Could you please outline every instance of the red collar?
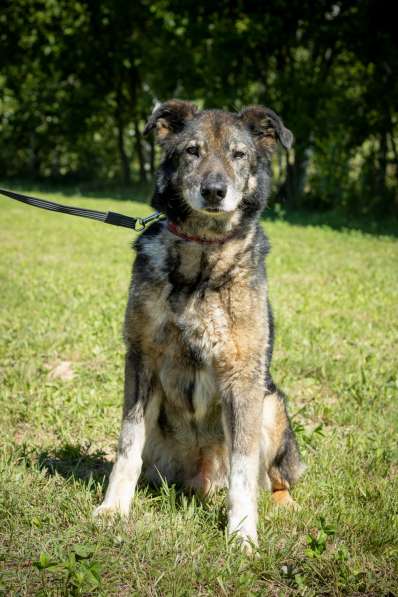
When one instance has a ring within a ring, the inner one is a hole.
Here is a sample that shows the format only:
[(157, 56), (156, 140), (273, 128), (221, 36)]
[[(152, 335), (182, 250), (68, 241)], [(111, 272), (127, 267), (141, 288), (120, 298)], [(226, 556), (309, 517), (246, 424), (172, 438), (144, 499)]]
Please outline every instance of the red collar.
[(196, 236), (192, 236), (184, 233), (174, 222), (168, 221), (167, 224), (167, 229), (172, 233), (180, 238), (187, 241), (191, 241), (204, 244), (222, 244), (231, 239), (236, 233), (232, 233), (225, 237), (221, 239), (206, 239), (202, 237)]

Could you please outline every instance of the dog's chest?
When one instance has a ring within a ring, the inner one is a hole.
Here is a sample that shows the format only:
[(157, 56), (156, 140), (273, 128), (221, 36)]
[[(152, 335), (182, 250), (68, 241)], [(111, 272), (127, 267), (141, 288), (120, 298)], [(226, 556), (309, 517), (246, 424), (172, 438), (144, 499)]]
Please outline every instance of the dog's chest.
[(153, 266), (159, 273), (150, 290), (150, 313), (148, 313), (148, 324), (151, 328), (151, 337), (156, 345), (156, 355), (163, 355), (168, 360), (173, 356), (177, 363), (182, 363), (186, 366), (196, 367), (209, 366), (228, 337), (231, 329), (231, 319), (229, 309), (229, 289), (228, 280), (221, 286), (217, 282), (221, 277), (200, 247), (195, 246), (173, 253), (173, 251), (166, 252), (162, 246), (163, 251), (153, 251), (157, 256), (156, 262), (151, 258)]
[(164, 296), (159, 305), (159, 309), (162, 315), (157, 318), (156, 330), (154, 335), (163, 346), (166, 355), (174, 354), (179, 361), (194, 368), (211, 365), (213, 361), (227, 340), (230, 332), (230, 317), (219, 292), (203, 287), (196, 289), (176, 289), (169, 284)]
[(152, 294), (151, 313), (149, 320), (151, 344), (148, 348), (148, 352), (154, 355), (154, 367), (157, 372), (169, 406), (183, 413), (183, 417), (197, 421), (206, 420), (217, 407), (217, 391), (213, 369), (213, 363), (228, 338), (230, 329), (230, 319), (225, 303), (225, 290), (214, 289), (207, 276), (206, 270), (200, 267), (197, 260), (192, 262), (189, 269), (187, 260), (168, 275)]
[(163, 388), (166, 397), (171, 406), (181, 410), (181, 417), (196, 417), (198, 413), (203, 415), (203, 423), (216, 416), (217, 406), (217, 385), (214, 371), (224, 369), (230, 363), (233, 369), (238, 343), (244, 349), (250, 342), (247, 326), (252, 310), (259, 305), (254, 295), (247, 261), (249, 253), (243, 251), (243, 240), (239, 244), (232, 241), (220, 247), (203, 247), (194, 243), (183, 243), (170, 240), (164, 231), (157, 236), (145, 239), (140, 243), (136, 279), (132, 292), (132, 316), (127, 318), (128, 334), (133, 338), (138, 328), (141, 332), (140, 347)]
[(181, 301), (177, 310), (167, 297), (159, 307), (161, 307), (153, 332), (153, 337), (156, 344), (156, 361), (155, 368), (165, 395), (169, 417), (174, 415), (176, 420), (198, 422), (207, 420), (216, 407), (217, 397), (217, 390), (213, 368), (213, 360), (218, 350), (218, 344), (227, 325), (225, 316), (217, 302), (207, 301), (205, 296), (199, 300), (191, 297), (185, 301)]

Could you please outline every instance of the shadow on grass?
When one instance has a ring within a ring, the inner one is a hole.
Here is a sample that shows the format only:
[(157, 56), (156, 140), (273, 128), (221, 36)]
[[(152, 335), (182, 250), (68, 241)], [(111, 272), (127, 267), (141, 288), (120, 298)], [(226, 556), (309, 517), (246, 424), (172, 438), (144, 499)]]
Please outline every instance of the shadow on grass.
[[(205, 496), (195, 491), (189, 491), (181, 485), (175, 484), (170, 484), (164, 480), (160, 480), (159, 483), (151, 483), (141, 476), (139, 481), (138, 488), (143, 499), (149, 500), (151, 509), (161, 512), (183, 512), (188, 513), (194, 509), (201, 512), (201, 515), (218, 529), (223, 531), (227, 525), (227, 499), (225, 490), (219, 490), (207, 496)], [(222, 492), (223, 498), (221, 502), (217, 497)]]
[(294, 226), (306, 227), (306, 226), (330, 229), (342, 232), (360, 232), (366, 234), (389, 237), (398, 237), (398, 219), (393, 217), (379, 217), (368, 215), (354, 215), (339, 211), (328, 211), (292, 210), (284, 210), (276, 206), (265, 210), (262, 216), (262, 220), (265, 224), (269, 221), (274, 222), (285, 222)]
[(106, 457), (105, 453), (101, 451), (90, 452), (90, 445), (72, 445), (68, 444), (58, 449), (42, 451), (38, 456), (37, 461), (37, 465), (40, 470), (44, 470), (50, 475), (58, 474), (67, 479), (71, 477), (86, 485), (90, 485), (92, 480), (106, 487), (112, 467), (112, 464)]
[[(41, 451), (34, 459), (32, 454), (23, 456), (26, 466), (32, 466), (34, 461), (36, 466), (50, 476), (57, 474), (67, 479), (73, 479), (87, 487), (91, 488), (94, 483), (100, 485), (104, 496), (108, 484), (110, 473), (112, 469), (112, 464), (106, 457), (105, 453), (101, 451), (90, 452), (90, 444), (76, 445), (67, 444), (58, 449)], [(226, 524), (226, 507), (214, 509), (214, 505), (211, 498), (204, 497), (199, 494), (187, 491), (181, 486), (167, 483), (164, 479), (159, 478), (159, 483), (151, 483), (141, 476), (139, 482), (138, 487), (144, 498), (149, 498), (153, 507), (163, 510), (165, 506), (172, 511), (186, 510), (192, 499), (196, 505), (201, 507), (202, 511), (213, 517), (218, 527), (222, 530)]]

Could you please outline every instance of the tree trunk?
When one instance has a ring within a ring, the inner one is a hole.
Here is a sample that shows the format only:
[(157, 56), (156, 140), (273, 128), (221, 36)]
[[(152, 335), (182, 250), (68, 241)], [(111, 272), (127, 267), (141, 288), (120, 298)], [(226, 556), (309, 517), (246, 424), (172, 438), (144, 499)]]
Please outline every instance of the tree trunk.
[(398, 175), (398, 150), (395, 142), (394, 135), (393, 131), (390, 131), (389, 134), (389, 138), (393, 154), (394, 158), (394, 162), (396, 167), (396, 175)]
[(29, 158), (29, 173), (32, 178), (35, 179), (39, 178), (40, 174), (40, 165), (41, 167), (40, 161), (37, 144), (36, 133), (37, 132), (33, 131), (30, 137)]
[(135, 116), (134, 121), (135, 143), (137, 155), (138, 156), (139, 166), (140, 182), (146, 182), (147, 178), (145, 166), (145, 160), (144, 153), (141, 140), (141, 134), (139, 129), (139, 125), (137, 116)]
[(122, 103), (122, 96), (120, 87), (119, 86), (116, 96), (116, 106), (115, 117), (117, 129), (117, 142), (120, 160), (121, 164), (122, 176), (123, 183), (127, 186), (131, 183), (131, 176), (129, 160), (125, 149), (124, 132), (123, 112)]
[(289, 152), (286, 152), (287, 159), (286, 176), (284, 181), (279, 189), (277, 194), (279, 198), (286, 201), (289, 207), (295, 208), (299, 206), (303, 197), (307, 171), (308, 161), (308, 150), (303, 146), (297, 146), (295, 147), (294, 160), (291, 164), (289, 158)]
[(387, 153), (388, 149), (387, 142), (387, 131), (382, 131), (380, 134), (380, 138), (378, 156), (377, 187), (377, 192), (379, 196), (380, 200), (382, 200), (386, 193), (386, 185), (387, 163)]
[(155, 159), (156, 155), (154, 138), (151, 134), (150, 141), (150, 174), (152, 179), (154, 178), (155, 174)]
[(134, 125), (135, 150), (137, 154), (139, 165), (139, 176), (142, 183), (147, 181), (147, 174), (145, 166), (146, 164), (146, 158), (139, 127), (139, 107), (138, 95), (140, 88), (140, 78), (137, 69), (131, 68), (129, 71), (129, 79), (128, 79), (131, 104), (134, 115), (133, 123)]

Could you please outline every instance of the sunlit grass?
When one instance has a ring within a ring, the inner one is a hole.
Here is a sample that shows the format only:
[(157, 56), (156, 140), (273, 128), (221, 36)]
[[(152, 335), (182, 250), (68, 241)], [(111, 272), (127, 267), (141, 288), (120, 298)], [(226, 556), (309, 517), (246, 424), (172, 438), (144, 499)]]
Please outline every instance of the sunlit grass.
[[(204, 503), (180, 495), (167, 486), (157, 493), (144, 486), (138, 491), (128, 523), (117, 521), (113, 527), (93, 524), (90, 513), (101, 498), (118, 436), (122, 395), (123, 347), (121, 332), (133, 253), (129, 247), (136, 233), (89, 221), (45, 212), (0, 198), (1, 230), (0, 274), (1, 278), (0, 415), (1, 424), (0, 521), (0, 589), (7, 595), (97, 593), (105, 595), (284, 595), (397, 594), (398, 528), (397, 438), (398, 350), (397, 334), (398, 244), (394, 237), (307, 224), (305, 214), (292, 224), (282, 220), (263, 221), (273, 246), (269, 261), (269, 285), (276, 318), (277, 335), (273, 369), (275, 379), (288, 395), (293, 422), (308, 470), (293, 494), (302, 507), (297, 513), (272, 509), (268, 494), (260, 497), (260, 557), (248, 561), (225, 537), (225, 496), (221, 494)], [(150, 213), (150, 208), (140, 203), (63, 197), (56, 199), (91, 208), (141, 215)]]

